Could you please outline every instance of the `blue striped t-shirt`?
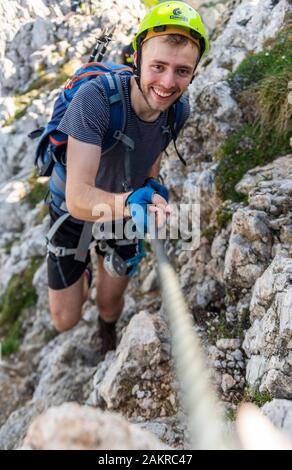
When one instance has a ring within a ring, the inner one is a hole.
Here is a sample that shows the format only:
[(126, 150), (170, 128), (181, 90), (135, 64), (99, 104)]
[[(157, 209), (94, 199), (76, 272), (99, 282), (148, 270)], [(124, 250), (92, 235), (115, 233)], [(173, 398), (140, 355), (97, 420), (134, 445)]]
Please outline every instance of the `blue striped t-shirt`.
[[(104, 147), (103, 142), (109, 123), (110, 114), (109, 101), (101, 81), (98, 77), (83, 85), (74, 96), (59, 125), (58, 129), (78, 140), (87, 143)], [(131, 183), (133, 190), (142, 186), (150, 169), (162, 151), (166, 148), (170, 141), (170, 137), (162, 133), (162, 128), (167, 125), (167, 112), (162, 112), (154, 122), (147, 122), (140, 119), (133, 110), (130, 99), (130, 76), (121, 76), (121, 79), (127, 111), (127, 121), (124, 133), (134, 141), (135, 149), (130, 153)], [(106, 191), (118, 193), (125, 191), (122, 185), (125, 179), (125, 152), (122, 144), (118, 144), (111, 152), (102, 155), (96, 179), (96, 186)], [(187, 97), (183, 97), (183, 124), (188, 117), (190, 111)]]

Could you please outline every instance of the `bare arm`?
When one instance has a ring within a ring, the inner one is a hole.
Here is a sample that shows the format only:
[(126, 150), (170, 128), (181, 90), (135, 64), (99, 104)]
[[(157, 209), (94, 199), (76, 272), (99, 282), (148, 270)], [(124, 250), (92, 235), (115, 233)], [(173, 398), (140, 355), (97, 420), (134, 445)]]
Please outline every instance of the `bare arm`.
[[(166, 221), (167, 215), (171, 213), (171, 208), (163, 197), (156, 193), (153, 197), (153, 203), (149, 207), (149, 211), (155, 213), (155, 218), (158, 228), (163, 227)], [(161, 153), (152, 166), (148, 173), (147, 177), (150, 178), (150, 177), (157, 178), (159, 174), (160, 167), (161, 163), (162, 155)]]
[(161, 161), (162, 157), (162, 155), (161, 153), (154, 163), (150, 169), (147, 175), (147, 179), (148, 178), (152, 177), (157, 178), (160, 170)]
[(77, 140), (69, 136), (67, 154), (67, 171), (66, 194), (66, 203), (69, 211), (72, 216), (78, 219), (88, 221), (105, 220), (109, 217), (102, 217), (98, 208), (99, 204), (107, 205), (112, 214), (114, 219), (121, 219), (130, 215), (124, 204), (127, 197), (130, 193), (117, 194), (108, 192), (95, 187), (95, 180), (100, 163), (101, 153), (101, 147), (94, 145), (85, 143)]

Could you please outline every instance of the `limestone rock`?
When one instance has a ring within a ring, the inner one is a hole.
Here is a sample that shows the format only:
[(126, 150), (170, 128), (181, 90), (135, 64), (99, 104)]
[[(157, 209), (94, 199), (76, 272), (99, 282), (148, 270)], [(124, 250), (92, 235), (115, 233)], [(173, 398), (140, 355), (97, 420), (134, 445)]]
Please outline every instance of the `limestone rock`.
[(264, 415), (268, 417), (273, 424), (280, 430), (284, 432), (291, 441), (292, 439), (292, 402), (288, 400), (282, 399), (273, 399), (272, 401), (265, 404), (261, 409)]
[(227, 374), (223, 374), (222, 379), (221, 387), (222, 387), (223, 392), (227, 393), (226, 392), (233, 388), (236, 383), (236, 382), (231, 375)]
[(292, 269), (291, 259), (278, 256), (273, 261), (265, 273), (256, 282), (251, 303), (251, 317), (253, 321), (251, 328), (247, 331), (243, 346), (249, 359), (247, 366), (247, 379), (250, 385), (261, 390), (268, 390), (274, 397), (283, 398), (292, 398), (292, 378), (291, 351), (289, 346), (292, 336), (291, 293)]
[(225, 263), (224, 278), (232, 285), (239, 287), (251, 287), (257, 279), (264, 271), (271, 256), (271, 234), (268, 225), (268, 219), (265, 212), (246, 209), (240, 209), (234, 214), (232, 224), (232, 230), (229, 242), (229, 246), (226, 254)]
[(51, 408), (37, 418), (30, 426), (24, 441), (24, 445), (34, 450), (100, 450), (104, 449), (111, 450), (145, 450), (166, 449), (167, 447), (160, 442), (152, 435), (148, 432), (141, 429), (136, 425), (128, 423), (124, 418), (115, 414), (72, 403), (64, 403), (63, 405)]
[(165, 327), (158, 316), (153, 317), (143, 311), (133, 317), (128, 326), (115, 353), (108, 354), (105, 361), (96, 372), (94, 380), (94, 390), (88, 403), (95, 405), (104, 402), (108, 409), (122, 411), (129, 416), (137, 416), (138, 411), (140, 416), (154, 417), (174, 414), (176, 410), (176, 398), (171, 399), (170, 392), (173, 379), (169, 367), (169, 351), (160, 340), (167, 341)]

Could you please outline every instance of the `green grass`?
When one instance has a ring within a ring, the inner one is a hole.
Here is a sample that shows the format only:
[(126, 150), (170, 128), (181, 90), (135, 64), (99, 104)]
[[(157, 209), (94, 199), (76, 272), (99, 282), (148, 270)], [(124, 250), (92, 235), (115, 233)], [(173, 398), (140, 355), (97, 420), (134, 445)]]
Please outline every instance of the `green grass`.
[(220, 197), (224, 200), (243, 201), (246, 197), (235, 192), (235, 186), (242, 178), (247, 171), (257, 166), (263, 166), (280, 156), (289, 153), (291, 149), (289, 143), (292, 127), (292, 107), (288, 100), (288, 96), (291, 91), (289, 85), (292, 80), (292, 19), (287, 16), (285, 25), (279, 32), (275, 38), (266, 42), (264, 51), (256, 54), (250, 53), (238, 67), (229, 77), (229, 83), (235, 98), (241, 106), (245, 119), (240, 128), (230, 134), (217, 151), (215, 159), (219, 162), (216, 177), (216, 186)]
[(236, 96), (244, 90), (252, 88), (262, 80), (270, 76), (278, 75), (280, 72), (292, 70), (291, 53), (291, 44), (292, 24), (290, 18), (287, 18), (286, 24), (279, 32), (276, 37), (267, 41), (264, 46), (264, 50), (258, 53), (250, 52), (233, 73), (230, 74), (228, 79), (231, 87)]
[(232, 409), (228, 409), (227, 411), (226, 409), (225, 415), (225, 419), (228, 421), (232, 421), (232, 422), (236, 420), (236, 411)]
[(44, 199), (47, 193), (48, 189), (47, 183), (39, 183), (37, 175), (35, 170), (34, 170), (28, 180), (31, 189), (29, 193), (24, 197), (22, 201), (27, 203), (31, 209), (35, 208), (36, 205)]
[(257, 390), (252, 390), (247, 387), (244, 389), (242, 401), (245, 402), (249, 402), (253, 403), (259, 407), (262, 407), (265, 403), (270, 402), (273, 398), (269, 392), (260, 392)]
[(72, 60), (60, 66), (57, 73), (48, 73), (45, 68), (44, 64), (40, 64), (38, 71), (38, 77), (33, 81), (25, 92), (14, 97), (15, 107), (16, 110), (14, 115), (8, 118), (4, 124), (4, 126), (9, 126), (16, 120), (20, 119), (26, 114), (27, 110), (35, 98), (37, 98), (40, 92), (49, 92), (63, 86), (69, 77), (72, 75), (76, 68), (76, 61)]
[(0, 325), (2, 349), (2, 353), (4, 356), (13, 352), (18, 348), (21, 338), (21, 315), (24, 309), (30, 308), (36, 304), (37, 300), (37, 294), (32, 282), (33, 277), (42, 262), (42, 258), (36, 257), (31, 259), (30, 263), (24, 271), (18, 274), (13, 275), (4, 294), (0, 308)]
[(220, 312), (212, 314), (214, 315), (209, 321), (209, 325), (207, 329), (208, 340), (211, 344), (215, 344), (217, 340), (225, 338), (230, 339), (237, 338), (243, 341), (246, 329), (249, 328), (250, 324), (249, 319), (247, 315), (242, 318), (238, 318), (235, 323), (231, 323), (227, 322), (226, 317), (226, 312), (223, 310)]
[(263, 138), (261, 129), (259, 125), (246, 124), (237, 132), (230, 135), (225, 141), (219, 149), (215, 157), (219, 163), (216, 172), (216, 187), (220, 196), (224, 200), (230, 200), (238, 202), (246, 200), (246, 196), (235, 192), (235, 185), (240, 181), (247, 171), (257, 166), (261, 166), (273, 161), (275, 157), (289, 153), (290, 149), (288, 135), (280, 136), (275, 130), (271, 130), (271, 132)]
[[(257, 390), (252, 390), (248, 387), (246, 385), (243, 391), (242, 390), (241, 396), (238, 396), (234, 403), (237, 409), (244, 403), (252, 403), (261, 408), (264, 404), (269, 402), (273, 399), (272, 395), (268, 392), (260, 392)], [(237, 411), (230, 408), (230, 409), (226, 410), (225, 415), (225, 419), (228, 421), (235, 421), (236, 419)]]
[(43, 220), (49, 213), (49, 206), (47, 204), (43, 204), (41, 207), (40, 211), (35, 220), (35, 225), (37, 225), (41, 224)]
[(11, 240), (7, 242), (4, 247), (5, 254), (8, 254), (8, 256), (11, 252), (11, 250), (15, 240)]
[(207, 238), (208, 241), (210, 245), (211, 245), (216, 235), (216, 228), (213, 226), (209, 226), (202, 230), (201, 235), (203, 237)]
[(1, 347), (2, 355), (3, 357), (8, 356), (14, 353), (19, 349), (21, 342), (21, 323), (19, 319), (11, 326), (11, 327), (6, 333), (4, 340), (1, 343)]
[(270, 75), (263, 79), (255, 94), (257, 106), (256, 119), (260, 126), (264, 135), (271, 132), (274, 128), (279, 136), (284, 136), (289, 133), (291, 136), (292, 126), (292, 104), (288, 100), (289, 84), (292, 83), (292, 69), (288, 70), (286, 69), (272, 75)]
[(216, 211), (215, 215), (217, 224), (220, 229), (222, 229), (226, 228), (229, 223), (232, 219), (232, 212), (230, 208), (223, 203), (223, 204), (220, 205)]

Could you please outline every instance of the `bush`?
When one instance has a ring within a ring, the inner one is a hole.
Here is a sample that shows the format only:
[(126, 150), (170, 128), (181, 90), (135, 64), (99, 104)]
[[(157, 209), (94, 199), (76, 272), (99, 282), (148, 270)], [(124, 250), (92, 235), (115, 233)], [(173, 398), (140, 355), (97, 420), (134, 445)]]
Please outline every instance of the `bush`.
[(39, 267), (43, 259), (35, 256), (23, 272), (13, 275), (9, 283), (6, 291), (3, 297), (0, 309), (0, 324), (1, 334), (4, 339), (2, 342), (2, 355), (9, 354), (17, 349), (20, 343), (21, 335), (21, 323), (20, 318), (23, 310), (35, 305), (37, 301), (37, 294), (32, 283), (33, 276)]
[(265, 44), (265, 50), (257, 54), (251, 53), (245, 59), (229, 77), (229, 82), (235, 98), (243, 107), (243, 112), (246, 122), (236, 131), (232, 132), (218, 150), (215, 157), (219, 162), (216, 178), (216, 185), (220, 196), (223, 200), (230, 199), (234, 201), (241, 201), (245, 197), (235, 192), (235, 187), (247, 171), (257, 166), (262, 166), (270, 162), (274, 159), (291, 151), (289, 142), (292, 125), (292, 107), (288, 100), (288, 96), (291, 91), (289, 87), (292, 77), (291, 44), (292, 24), (289, 16), (285, 25), (274, 39)]
[(29, 193), (23, 198), (23, 201), (27, 203), (31, 209), (35, 208), (36, 205), (44, 199), (47, 193), (48, 189), (48, 187), (46, 183), (40, 182), (35, 171), (34, 170), (28, 181), (29, 185), (31, 189)]
[(245, 195), (237, 193), (235, 189), (236, 184), (240, 181), (247, 171), (255, 167), (264, 165), (272, 161), (275, 157), (289, 153), (290, 149), (289, 142), (289, 136), (280, 136), (274, 129), (263, 138), (261, 129), (259, 125), (255, 126), (250, 124), (246, 124), (236, 133), (232, 133), (219, 148), (215, 157), (219, 162), (216, 172), (216, 187), (222, 200), (230, 200), (238, 202), (246, 199)]

